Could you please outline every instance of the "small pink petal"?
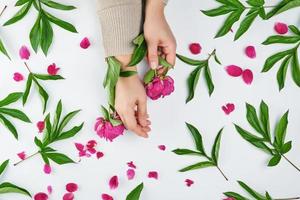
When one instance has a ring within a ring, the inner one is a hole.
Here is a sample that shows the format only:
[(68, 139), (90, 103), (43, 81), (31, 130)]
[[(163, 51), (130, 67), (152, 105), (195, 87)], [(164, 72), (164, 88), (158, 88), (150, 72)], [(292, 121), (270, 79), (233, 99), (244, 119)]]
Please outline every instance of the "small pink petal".
[(86, 148), (94, 148), (97, 144), (98, 143), (94, 140), (90, 140), (90, 142), (89, 140), (86, 146), (88, 147)]
[(132, 162), (134, 161), (131, 161), (127, 163), (128, 167), (135, 169), (136, 169), (136, 165)]
[(47, 186), (48, 195), (49, 194), (51, 194), (53, 190), (52, 186), (51, 185)]
[(22, 160), (25, 160), (26, 156), (25, 151), (21, 152), (16, 155)]
[(114, 176), (110, 178), (112, 179), (109, 180), (109, 183), (110, 189), (116, 189), (118, 186), (119, 185), (118, 176)]
[(79, 151), (79, 157), (82, 157), (87, 156), (88, 158), (87, 154), (88, 155), (85, 150), (83, 151)]
[(74, 194), (72, 193), (65, 193), (63, 197), (63, 200), (73, 200), (74, 198)]
[(43, 170), (45, 174), (50, 174), (52, 171), (51, 166), (47, 164), (46, 165), (45, 163), (44, 168)]
[(34, 200), (48, 200), (48, 195), (46, 193), (40, 192), (34, 195)]
[(254, 46), (247, 46), (245, 49), (245, 54), (250, 58), (256, 58), (256, 51)]
[(21, 59), (23, 59), (28, 60), (30, 56), (30, 53), (28, 49), (24, 44), (20, 49), (19, 51), (19, 55)]
[(14, 74), (13, 79), (17, 82), (19, 82), (23, 80), (24, 80), (24, 78), (22, 74), (17, 72), (15, 73)]
[(84, 151), (84, 145), (80, 143), (75, 143), (75, 146), (78, 151)]
[(102, 152), (97, 152), (96, 155), (97, 159), (99, 159), (103, 157), (104, 155), (104, 153)]
[(74, 192), (76, 192), (78, 189), (78, 185), (75, 183), (68, 183), (66, 186), (66, 190), (71, 193)]
[(237, 200), (235, 198), (231, 197), (228, 197), (225, 199), (222, 200)]
[(86, 37), (84, 38), (83, 38), (80, 44), (80, 47), (84, 49), (86, 49), (90, 46), (90, 42), (88, 38)]
[(226, 72), (231, 76), (236, 77), (238, 77), (242, 75), (243, 71), (241, 67), (235, 65), (232, 65), (225, 67)]
[(243, 79), (246, 84), (250, 85), (252, 83), (253, 79), (253, 74), (251, 70), (249, 69), (247, 69), (243, 71), (242, 76)]
[(150, 171), (148, 174), (148, 178), (151, 178), (158, 179), (158, 172), (154, 171)]
[(278, 34), (286, 34), (288, 32), (288, 28), (287, 24), (279, 22), (277, 22), (276, 24), (275, 22), (274, 29)]
[(194, 185), (194, 181), (190, 179), (186, 179), (185, 181), (187, 186), (190, 187), (193, 183)]
[(128, 180), (132, 180), (135, 176), (135, 172), (134, 169), (128, 169), (126, 175), (127, 173), (127, 176)]
[(89, 153), (94, 154), (97, 152), (95, 148), (89, 148), (87, 149)]
[(191, 53), (197, 55), (195, 54), (200, 54), (202, 49), (201, 45), (198, 43), (191, 43), (189, 46), (190, 51)]
[(113, 197), (107, 194), (103, 194), (101, 195), (102, 199), (103, 200), (113, 200)]
[(167, 150), (166, 149), (166, 146), (164, 145), (159, 145), (158, 148), (163, 151)]
[(57, 73), (60, 69), (61, 68), (57, 68), (55, 63), (54, 63), (50, 65), (49, 65), (47, 69), (48, 74), (51, 75), (57, 75)]
[(39, 134), (40, 133), (42, 133), (45, 127), (45, 122), (43, 121), (39, 121), (39, 123), (38, 121), (36, 125), (38, 129)]
[(231, 103), (228, 103), (224, 106), (222, 106), (222, 109), (226, 115), (228, 115), (235, 110), (235, 105)]

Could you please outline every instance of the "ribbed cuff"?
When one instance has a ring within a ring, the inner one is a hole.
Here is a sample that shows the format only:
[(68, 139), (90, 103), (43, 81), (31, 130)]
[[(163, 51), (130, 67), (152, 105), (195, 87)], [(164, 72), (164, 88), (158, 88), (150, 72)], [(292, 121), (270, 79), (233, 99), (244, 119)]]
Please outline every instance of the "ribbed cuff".
[(106, 8), (99, 10), (98, 13), (100, 19), (102, 30), (103, 43), (106, 55), (106, 56), (110, 56), (125, 55), (132, 54), (134, 47), (132, 40), (138, 35), (139, 35), (142, 30), (142, 1), (135, 1), (134, 3), (128, 4), (124, 4), (116, 6), (110, 6)]

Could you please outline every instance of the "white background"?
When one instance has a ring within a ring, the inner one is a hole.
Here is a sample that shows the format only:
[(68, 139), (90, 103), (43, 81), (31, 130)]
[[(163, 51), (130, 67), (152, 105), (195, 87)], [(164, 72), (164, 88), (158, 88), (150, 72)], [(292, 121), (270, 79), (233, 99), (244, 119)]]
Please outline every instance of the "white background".
[[(96, 12), (96, 0), (82, 0), (74, 1), (63, 1), (74, 5), (79, 9), (70, 12), (52, 11), (58, 16), (73, 23), (80, 33), (72, 34), (54, 26), (55, 38), (47, 58), (40, 52), (32, 55), (28, 63), (33, 72), (46, 73), (47, 66), (54, 62), (61, 68), (60, 72), (67, 80), (43, 83), (50, 95), (48, 111), (53, 111), (59, 99), (63, 100), (65, 111), (71, 111), (79, 108), (83, 110), (73, 122), (74, 126), (85, 120), (85, 127), (75, 138), (58, 143), (53, 147), (77, 160), (77, 151), (72, 143), (77, 142), (85, 143), (90, 139), (97, 139), (99, 149), (105, 153), (104, 158), (98, 160), (94, 157), (89, 159), (83, 159), (80, 164), (60, 166), (53, 164), (53, 174), (45, 175), (42, 170), (43, 163), (40, 157), (33, 158), (16, 167), (11, 165), (18, 160), (16, 154), (24, 150), (29, 154), (36, 151), (33, 139), (37, 134), (36, 122), (43, 119), (41, 102), (36, 92), (31, 92), (27, 103), (23, 109), (34, 123), (28, 124), (14, 120), (19, 133), (19, 142), (1, 125), (0, 130), (0, 160), (11, 159), (10, 166), (1, 180), (8, 180), (26, 188), (33, 194), (45, 190), (48, 185), (52, 185), (54, 190), (50, 199), (57, 200), (62, 198), (66, 182), (77, 182), (80, 189), (75, 195), (76, 199), (85, 200), (99, 200), (102, 193), (110, 193), (116, 200), (125, 199), (126, 194), (139, 183), (143, 181), (145, 185), (141, 200), (166, 200), (201, 199), (218, 200), (224, 197), (222, 193), (229, 190), (243, 193), (235, 180), (242, 180), (261, 192), (267, 190), (274, 198), (300, 196), (300, 174), (284, 160), (277, 166), (273, 168), (266, 167), (269, 157), (243, 140), (234, 129), (232, 122), (250, 130), (245, 117), (245, 101), (257, 106), (263, 98), (269, 105), (272, 127), (286, 110), (290, 110), (287, 140), (293, 140), (293, 149), (286, 155), (300, 166), (300, 132), (299, 119), (300, 115), (299, 90), (291, 79), (290, 72), (287, 76), (286, 86), (279, 94), (276, 79), (277, 66), (267, 74), (260, 73), (265, 59), (273, 53), (286, 48), (282, 46), (264, 46), (259, 44), (268, 36), (274, 34), (273, 25), (278, 21), (300, 26), (299, 8), (275, 17), (268, 21), (256, 20), (251, 30), (239, 40), (233, 43), (233, 33), (219, 39), (213, 39), (225, 17), (210, 18), (203, 15), (199, 10), (212, 8), (217, 5), (214, 1), (178, 0), (171, 0), (166, 9), (166, 15), (178, 41), (178, 53), (203, 60), (215, 47), (223, 66), (212, 62), (210, 67), (215, 85), (215, 91), (210, 99), (203, 78), (199, 81), (194, 100), (186, 105), (185, 100), (187, 95), (186, 80), (193, 67), (178, 61), (175, 70), (170, 73), (174, 77), (176, 90), (173, 95), (157, 101), (149, 101), (149, 113), (153, 124), (150, 138), (146, 140), (137, 137), (129, 132), (112, 143), (105, 142), (98, 137), (93, 130), (94, 121), (100, 114), (99, 106), (106, 103), (106, 94), (101, 85), (106, 68), (104, 61), (99, 22)], [(26, 18), (17, 24), (0, 28), (0, 34), (13, 60), (9, 60), (0, 55), (0, 98), (5, 97), (9, 92), (24, 91), (26, 81), (16, 83), (12, 78), (14, 72), (20, 72), (27, 77), (28, 72), (17, 54), (21, 45), (30, 46), (28, 35), (37, 14), (32, 10)], [(181, 147), (193, 148), (193, 142), (185, 126), (184, 121), (192, 123), (202, 132), (206, 149), (210, 152), (213, 141), (219, 129), (225, 127), (221, 144), (220, 165), (230, 179), (227, 183), (215, 168), (210, 168), (183, 173), (176, 172), (178, 169), (197, 162), (199, 158), (173, 155), (170, 150)], [(228, 77), (224, 70), (224, 65), (235, 64), (245, 68), (250, 68), (254, 73), (254, 80), (251, 86), (244, 84), (241, 79)], [(1, 25), (18, 10), (13, 7), (15, 1), (1, 0), (0, 9), (5, 5), (10, 6), (1, 19)], [(133, 181), (126, 181), (127, 162), (132, 160), (137, 164), (136, 177)], [(198, 56), (192, 56), (187, 49), (190, 42), (200, 42), (203, 48), (202, 53)], [(115, 174), (120, 176), (120, 186), (116, 191), (110, 191), (108, 187), (108, 179)], [(244, 48), (250, 44), (257, 48), (257, 59), (251, 60), (244, 55)], [(229, 102), (235, 103), (236, 109), (230, 116), (226, 116), (220, 107)], [(90, 38), (92, 45), (87, 51), (79, 47), (80, 40), (86, 36)], [(151, 170), (159, 171), (159, 180), (147, 179), (147, 173)], [(1, 195), (1, 199), (26, 199), (26, 197), (17, 195)], [(188, 177), (196, 182), (191, 188), (186, 187), (184, 181)], [(162, 152), (156, 147), (160, 144), (165, 144), (168, 151)], [(22, 108), (20, 101), (12, 106)], [(267, 1), (268, 5), (273, 5), (275, 1)], [(236, 26), (232, 30), (238, 30)]]

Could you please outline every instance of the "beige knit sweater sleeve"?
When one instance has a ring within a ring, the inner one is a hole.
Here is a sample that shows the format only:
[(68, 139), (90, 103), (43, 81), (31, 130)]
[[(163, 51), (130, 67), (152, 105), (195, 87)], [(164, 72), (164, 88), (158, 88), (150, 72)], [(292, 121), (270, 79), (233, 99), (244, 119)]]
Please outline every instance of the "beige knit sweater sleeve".
[[(98, 0), (98, 6), (97, 11), (100, 19), (101, 25), (103, 43), (106, 55), (107, 56), (125, 55), (132, 54), (134, 47), (132, 41), (142, 30), (143, 25), (144, 1), (142, 0)], [(168, 0), (164, 0), (165, 4)]]

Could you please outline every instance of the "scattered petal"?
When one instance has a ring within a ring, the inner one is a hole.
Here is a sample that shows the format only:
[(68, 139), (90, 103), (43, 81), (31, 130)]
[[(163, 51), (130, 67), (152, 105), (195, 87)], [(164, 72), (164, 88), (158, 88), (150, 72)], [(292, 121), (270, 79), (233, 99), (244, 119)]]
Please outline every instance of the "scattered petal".
[(276, 24), (275, 22), (274, 29), (278, 34), (286, 34), (288, 32), (288, 28), (287, 24), (279, 22), (277, 22)]
[(113, 200), (113, 197), (107, 194), (103, 194), (101, 195), (102, 199), (103, 200)]
[(191, 43), (189, 46), (190, 51), (191, 53), (197, 55), (195, 54), (200, 54), (202, 49), (201, 45), (198, 43)]
[(54, 63), (50, 65), (49, 65), (47, 69), (48, 74), (51, 75), (57, 75), (57, 73), (60, 69), (61, 68), (57, 68), (55, 63)]
[(90, 46), (90, 42), (88, 38), (86, 37), (84, 38), (83, 38), (80, 44), (80, 47), (84, 49), (86, 49)]
[(252, 58), (256, 58), (256, 51), (254, 46), (247, 46), (245, 49), (245, 53), (248, 57), (254, 59)]
[(51, 185), (47, 186), (48, 195), (49, 194), (51, 194), (53, 190), (52, 186)]
[(38, 124), (36, 125), (38, 129), (38, 132), (41, 133), (42, 133), (45, 127), (45, 122), (44, 121), (40, 121), (36, 123)]
[(24, 44), (20, 49), (19, 51), (19, 55), (21, 59), (23, 59), (28, 60), (30, 56), (30, 53), (28, 49)]
[(99, 159), (103, 157), (104, 155), (104, 153), (102, 152), (97, 152), (96, 155), (97, 159)]
[(237, 200), (235, 198), (231, 197), (228, 197), (225, 199), (222, 200)]
[(41, 192), (34, 195), (34, 200), (48, 200), (48, 195), (45, 193)]
[(74, 194), (70, 192), (71, 193), (65, 193), (63, 197), (63, 200), (73, 200), (74, 198)]
[(128, 180), (132, 180), (135, 176), (135, 170), (133, 169), (128, 169), (127, 172), (127, 176)]
[(21, 152), (16, 155), (22, 160), (25, 160), (26, 156), (25, 151)]
[(166, 149), (166, 146), (164, 145), (159, 145), (158, 148), (163, 151), (167, 150)]
[(84, 151), (84, 145), (80, 143), (75, 143), (75, 146), (78, 151)]
[(118, 177), (116, 176), (115, 176), (111, 177), (111, 179), (109, 181), (110, 190), (111, 189), (116, 189), (117, 188), (119, 184)]
[(154, 171), (150, 171), (148, 174), (148, 178), (151, 178), (158, 179), (158, 172)]
[(89, 148), (87, 149), (89, 153), (94, 154), (97, 152), (95, 148)]
[(19, 82), (23, 80), (24, 80), (24, 78), (22, 74), (17, 72), (15, 73), (14, 74), (13, 79), (17, 82)]
[(222, 109), (226, 115), (228, 115), (235, 110), (235, 105), (231, 103), (227, 103), (226, 105), (222, 106)]
[(47, 164), (46, 165), (45, 163), (44, 168), (43, 170), (45, 174), (50, 174), (52, 171), (51, 166)]
[(231, 76), (236, 77), (238, 77), (242, 75), (243, 71), (241, 67), (234, 65), (230, 65), (226, 67), (225, 68), (226, 72)]
[(86, 148), (94, 148), (97, 144), (98, 143), (94, 140), (90, 140), (90, 142), (89, 140), (86, 146), (88, 147)]
[(246, 84), (250, 85), (252, 83), (253, 79), (253, 74), (251, 70), (249, 69), (247, 69), (243, 71), (242, 76), (243, 79)]
[(185, 181), (187, 186), (190, 187), (193, 183), (194, 185), (194, 181), (190, 179), (186, 179)]
[(75, 183), (68, 183), (66, 186), (66, 190), (71, 193), (74, 192), (76, 192), (78, 189), (78, 185)]
[(127, 163), (128, 167), (135, 169), (136, 169), (136, 165), (132, 162), (134, 161), (131, 161)]

